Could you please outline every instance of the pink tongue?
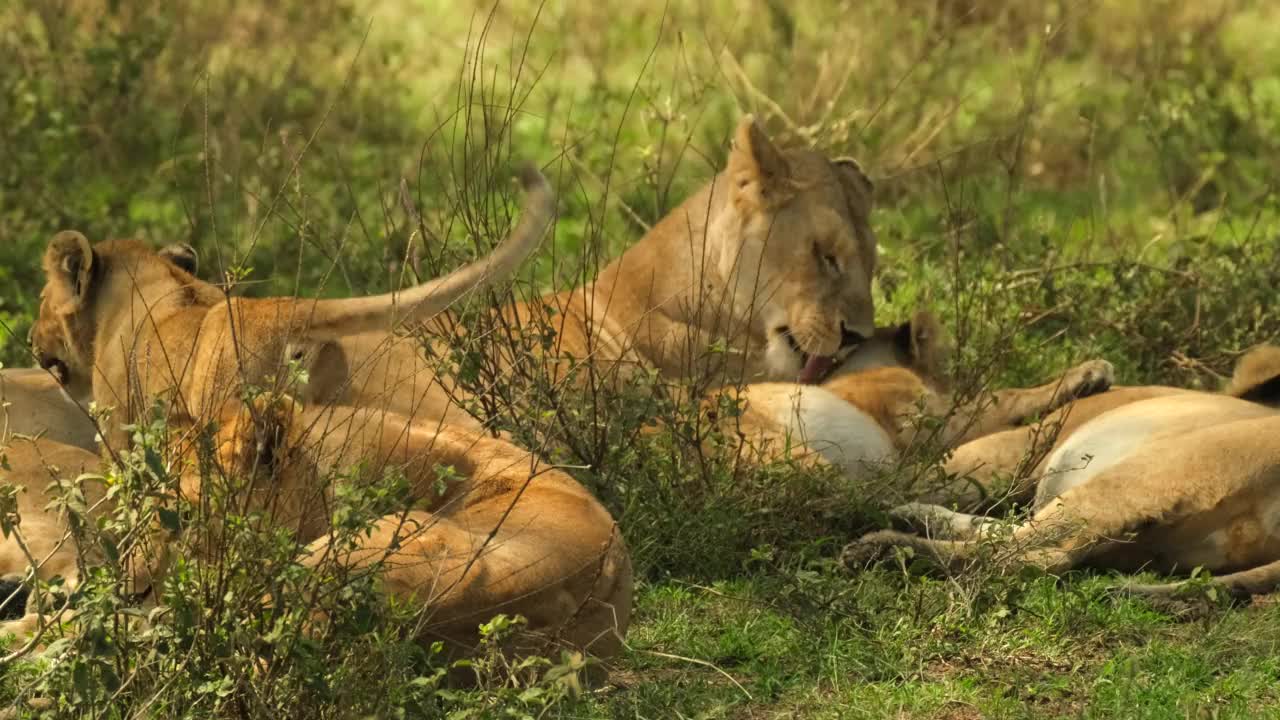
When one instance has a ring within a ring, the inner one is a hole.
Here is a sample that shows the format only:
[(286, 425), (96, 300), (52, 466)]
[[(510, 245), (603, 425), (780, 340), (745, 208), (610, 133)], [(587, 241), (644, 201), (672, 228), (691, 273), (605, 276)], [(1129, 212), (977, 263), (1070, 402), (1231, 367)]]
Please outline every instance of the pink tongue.
[(833, 365), (833, 358), (829, 356), (810, 356), (799, 376), (799, 382), (802, 384), (815, 384), (821, 380), (826, 375)]

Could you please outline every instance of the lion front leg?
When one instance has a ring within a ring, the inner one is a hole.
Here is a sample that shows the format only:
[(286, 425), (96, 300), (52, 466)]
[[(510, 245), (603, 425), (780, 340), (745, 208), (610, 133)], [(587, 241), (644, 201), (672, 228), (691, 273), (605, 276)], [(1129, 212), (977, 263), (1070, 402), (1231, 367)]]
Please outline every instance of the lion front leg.
[(911, 502), (894, 508), (888, 512), (893, 517), (909, 524), (931, 538), (947, 540), (969, 540), (980, 539), (989, 535), (992, 527), (1001, 521), (995, 518), (958, 512), (939, 505)]
[(896, 547), (910, 548), (948, 571), (959, 572), (981, 561), (988, 561), (1003, 572), (1024, 567), (1036, 567), (1048, 573), (1061, 573), (1076, 567), (1088, 557), (1114, 541), (1090, 530), (1085, 524), (1064, 514), (1060, 508), (1055, 507), (1046, 513), (1013, 528), (1007, 537), (993, 532), (980, 532), (967, 539), (938, 539), (890, 530), (869, 533), (843, 548), (841, 562), (851, 570), (877, 560)]
[(946, 502), (967, 510), (984, 509), (1003, 502), (1027, 503), (1032, 500), (1039, 480), (1036, 469), (1053, 446), (1059, 435), (1054, 427), (1037, 424), (992, 433), (963, 444), (953, 450), (945, 462), (944, 471), (953, 481), (940, 491), (927, 494), (920, 500), (931, 503)]
[(1037, 387), (998, 390), (953, 414), (947, 424), (947, 445), (954, 447), (991, 434), (1019, 427), (1033, 418), (1047, 414), (1074, 400), (1102, 392), (1110, 388), (1114, 378), (1114, 367), (1106, 360), (1091, 360), (1075, 366), (1055, 380)]

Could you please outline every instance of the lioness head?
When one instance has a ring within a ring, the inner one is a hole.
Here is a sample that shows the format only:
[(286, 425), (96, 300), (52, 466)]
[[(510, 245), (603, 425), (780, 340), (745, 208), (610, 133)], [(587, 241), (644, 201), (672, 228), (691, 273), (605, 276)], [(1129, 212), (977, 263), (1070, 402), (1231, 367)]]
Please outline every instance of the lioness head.
[(754, 334), (766, 342), (766, 363), (772, 377), (819, 382), (846, 352), (873, 334), (874, 317), (870, 286), (876, 262), (876, 239), (869, 223), (873, 185), (858, 164), (849, 158), (832, 160), (809, 149), (778, 150), (751, 116), (745, 116), (737, 128), (725, 175), (729, 183), (727, 207), (711, 223), (709, 233), (720, 236), (719, 276), (728, 279), (738, 305), (752, 304)]
[[(29, 339), (38, 364), (54, 373), (74, 399), (87, 399), (91, 390), (95, 336), (104, 306), (114, 303), (128, 304), (152, 295), (157, 299), (198, 282), (193, 276), (199, 260), (193, 248), (183, 243), (171, 244), (155, 253), (140, 242), (126, 240), (103, 242), (94, 248), (84, 235), (75, 231), (63, 231), (53, 237), (42, 260), (47, 282), (40, 295), (41, 303)], [(155, 292), (115, 296), (123, 287), (111, 287), (109, 265), (122, 269), (136, 287), (151, 287)]]

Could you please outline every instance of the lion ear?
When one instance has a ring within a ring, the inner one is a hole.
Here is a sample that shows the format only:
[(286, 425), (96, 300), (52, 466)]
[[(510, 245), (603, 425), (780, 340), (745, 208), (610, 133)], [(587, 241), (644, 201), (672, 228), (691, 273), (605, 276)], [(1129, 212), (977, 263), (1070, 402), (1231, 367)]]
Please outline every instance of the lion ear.
[(873, 206), (874, 185), (859, 163), (852, 158), (842, 157), (831, 161), (832, 167), (841, 186), (850, 217), (854, 224), (868, 277), (874, 273), (876, 263), (877, 241), (870, 224), (870, 217)]
[(162, 257), (181, 269), (194, 276), (197, 274), (199, 263), (198, 253), (192, 246), (186, 243), (172, 243), (161, 248), (157, 253)]
[(1269, 345), (1260, 345), (1247, 352), (1237, 361), (1232, 377), (1222, 393), (1248, 401), (1271, 406), (1280, 405), (1280, 348)]
[(751, 203), (777, 204), (785, 199), (791, 176), (789, 164), (751, 114), (747, 114), (739, 121), (728, 160), (728, 175), (732, 184), (731, 196), (736, 204)]
[(945, 367), (948, 360), (950, 339), (937, 318), (931, 311), (921, 310), (915, 313), (910, 321), (899, 326), (894, 337), (895, 348), (906, 365), (913, 368), (928, 380), (944, 386), (948, 380)]
[(851, 157), (840, 157), (831, 161), (841, 185), (851, 213), (856, 216), (868, 217), (872, 209), (874, 185), (859, 163)]
[(61, 297), (67, 298), (61, 310), (68, 311), (79, 310), (83, 305), (89, 291), (93, 270), (94, 254), (88, 239), (82, 234), (76, 231), (67, 230), (60, 232), (52, 238), (46, 250), (43, 260), (43, 267), (47, 278), (60, 292)]
[(309, 366), (310, 377), (307, 387), (309, 401), (324, 404), (339, 404), (348, 384), (346, 380), (351, 373), (347, 356), (340, 344), (336, 342), (324, 342), (316, 349)]

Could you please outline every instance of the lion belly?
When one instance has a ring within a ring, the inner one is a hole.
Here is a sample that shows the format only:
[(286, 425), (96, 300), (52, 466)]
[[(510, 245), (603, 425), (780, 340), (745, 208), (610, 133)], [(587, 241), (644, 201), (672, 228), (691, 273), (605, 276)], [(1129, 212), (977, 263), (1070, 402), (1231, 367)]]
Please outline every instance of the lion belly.
[(1037, 491), (1035, 506), (1039, 508), (1071, 489), (1087, 482), (1101, 473), (1139, 452), (1147, 445), (1158, 440), (1187, 434), (1214, 425), (1273, 414), (1267, 407), (1226, 396), (1200, 393), (1187, 393), (1135, 402), (1110, 410), (1080, 426), (1050, 455)]
[[(1118, 452), (1122, 458), (1099, 457), (1110, 469), (1095, 471), (1090, 479), (1067, 492), (1036, 515), (1047, 520), (1057, 510), (1069, 509), (1101, 541), (1089, 563), (1122, 570), (1151, 569), (1160, 572), (1187, 572), (1199, 565), (1217, 574), (1252, 567), (1280, 558), (1280, 441), (1280, 417), (1264, 406), (1232, 401), (1219, 404), (1199, 403), (1201, 428), (1195, 429), (1175, 422), (1172, 430), (1149, 417), (1147, 438)], [(1174, 418), (1181, 407), (1159, 419)], [(1135, 422), (1114, 429), (1138, 428)]]

